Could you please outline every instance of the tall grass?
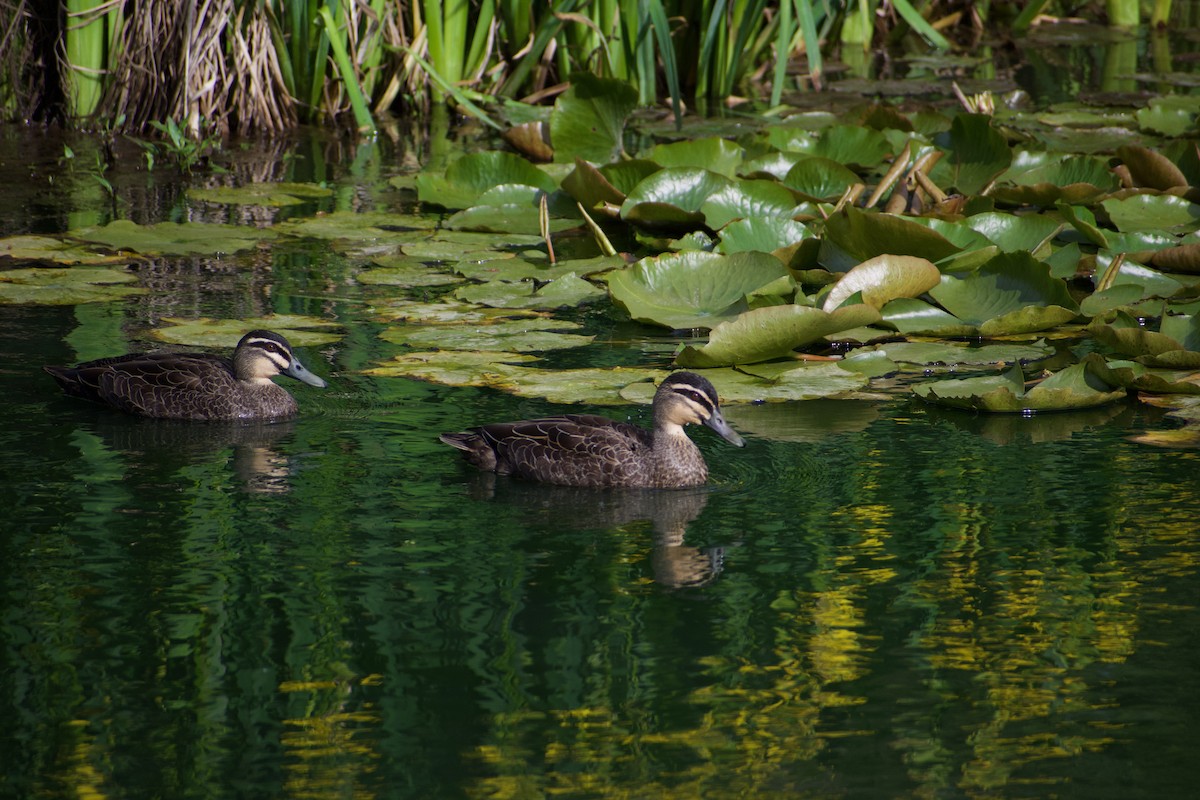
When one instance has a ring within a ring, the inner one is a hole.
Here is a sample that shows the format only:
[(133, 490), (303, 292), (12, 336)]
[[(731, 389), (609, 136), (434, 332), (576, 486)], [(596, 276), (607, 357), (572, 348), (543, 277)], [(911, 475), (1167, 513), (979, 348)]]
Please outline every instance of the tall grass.
[[(345, 119), (364, 132), (372, 130), (378, 113), (422, 111), (445, 98), (483, 118), (482, 101), (503, 98), (543, 101), (562, 89), (574, 71), (617, 77), (635, 86), (642, 104), (668, 102), (679, 117), (686, 101), (709, 107), (755, 94), (776, 105), (790, 88), (821, 89), (826, 51), (842, 47), (867, 51), (912, 31), (931, 48), (950, 48), (942, 30), (955, 22), (940, 0), (425, 0), (56, 0), (0, 0), (0, 108), (8, 118), (62, 118), (78, 124), (111, 125), (116, 119), (137, 132), (170, 118), (192, 133), (283, 131), (299, 123)], [(1008, 1), (973, 6), (975, 16), (1003, 10), (1020, 29), (1057, 0)], [(1137, 0), (1104, 0), (1113, 25), (1137, 24)], [(1154, 0), (1153, 19), (1161, 24), (1170, 10), (1170, 0)], [(801, 59), (807, 68), (799, 80), (793, 67)]]

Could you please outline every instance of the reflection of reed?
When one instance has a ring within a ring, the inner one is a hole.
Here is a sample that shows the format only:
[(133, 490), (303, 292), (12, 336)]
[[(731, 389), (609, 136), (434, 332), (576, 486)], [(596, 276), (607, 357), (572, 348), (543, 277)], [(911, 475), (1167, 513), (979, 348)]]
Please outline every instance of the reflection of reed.
[(112, 415), (113, 419), (99, 419), (94, 431), (110, 449), (138, 457), (139, 466), (162, 471), (173, 471), (188, 465), (209, 460), (216, 454), (231, 447), (234, 473), (240, 478), (246, 491), (256, 493), (285, 493), (289, 491), (290, 462), (286, 454), (276, 447), (280, 440), (294, 431), (296, 421), (231, 423), (196, 423), (150, 419), (133, 419)]
[(645, 520), (652, 524), (655, 534), (655, 546), (652, 564), (656, 582), (673, 588), (700, 587), (713, 582), (723, 569), (724, 547), (699, 548), (684, 545), (688, 525), (697, 519), (707, 504), (711, 489), (704, 487), (671, 490), (651, 489), (598, 490), (520, 482), (482, 472), (472, 476), (469, 492), (474, 499), (509, 503), (520, 508), (524, 513), (578, 529), (616, 527)]

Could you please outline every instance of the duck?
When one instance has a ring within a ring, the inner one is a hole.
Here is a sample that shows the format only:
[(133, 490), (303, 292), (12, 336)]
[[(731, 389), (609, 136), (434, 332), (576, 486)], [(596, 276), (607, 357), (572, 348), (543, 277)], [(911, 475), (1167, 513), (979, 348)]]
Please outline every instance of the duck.
[(286, 337), (268, 330), (252, 330), (242, 337), (230, 358), (207, 353), (135, 353), (89, 361), (73, 366), (44, 366), (68, 396), (83, 398), (127, 413), (151, 418), (205, 421), (286, 419), (296, 415), (299, 407), (290, 393), (270, 380), (276, 375), (285, 375), (321, 389), (328, 384), (301, 364)]
[(708, 467), (700, 451), (683, 430), (687, 424), (704, 424), (734, 446), (744, 446), (744, 440), (728, 425), (721, 412), (717, 393), (710, 380), (691, 372), (674, 372), (663, 380), (653, 398), (653, 430), (595, 415), (575, 414), (486, 425), (439, 436), (441, 442), (461, 451), (465, 460), (479, 469), (550, 484), (598, 488), (631, 487), (656, 488), (681, 488), (704, 484), (708, 478)]

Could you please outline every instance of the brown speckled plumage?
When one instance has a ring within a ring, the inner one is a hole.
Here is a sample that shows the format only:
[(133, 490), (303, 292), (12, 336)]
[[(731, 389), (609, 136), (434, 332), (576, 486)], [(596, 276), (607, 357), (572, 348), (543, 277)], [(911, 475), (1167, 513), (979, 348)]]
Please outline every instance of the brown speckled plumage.
[(681, 372), (670, 375), (657, 390), (654, 400), (654, 431), (648, 431), (633, 425), (594, 415), (570, 415), (481, 426), (464, 432), (441, 434), (441, 441), (463, 451), (464, 458), (478, 468), (542, 482), (570, 486), (603, 487), (681, 487), (703, 484), (709, 473), (700, 451), (684, 432), (683, 425), (702, 422), (739, 447), (744, 442), (724, 421), (712, 383), (693, 373)]
[(95, 360), (72, 367), (46, 366), (45, 371), (52, 375), (68, 395), (94, 401), (128, 413), (155, 418), (190, 420), (278, 419), (294, 416), (298, 409), (293, 396), (270, 380), (273, 375), (283, 374), (322, 388), (326, 382), (308, 371), (295, 357), (287, 340), (275, 332), (257, 330), (246, 334), (239, 343), (232, 359), (204, 353), (138, 353)]

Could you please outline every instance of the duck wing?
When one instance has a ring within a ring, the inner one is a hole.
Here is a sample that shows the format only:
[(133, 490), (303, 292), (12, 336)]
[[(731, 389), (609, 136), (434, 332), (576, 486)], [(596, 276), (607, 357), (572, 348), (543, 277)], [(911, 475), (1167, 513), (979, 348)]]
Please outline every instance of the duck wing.
[(555, 417), (482, 426), (463, 433), (442, 435), (442, 441), (463, 450), (468, 461), (481, 468), (537, 481), (576, 486), (617, 486), (637, 483), (643, 471), (647, 471), (646, 456), (652, 445), (651, 433), (633, 425), (594, 415), (564, 415)]
[(95, 401), (125, 412), (152, 417), (198, 419), (214, 418), (229, 410), (222, 408), (236, 384), (229, 359), (205, 354), (131, 354), (83, 363), (75, 367), (47, 367), (46, 371), (56, 378), (67, 394)]

